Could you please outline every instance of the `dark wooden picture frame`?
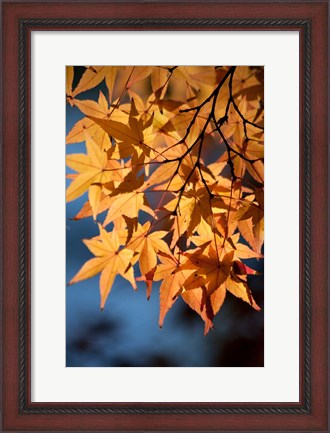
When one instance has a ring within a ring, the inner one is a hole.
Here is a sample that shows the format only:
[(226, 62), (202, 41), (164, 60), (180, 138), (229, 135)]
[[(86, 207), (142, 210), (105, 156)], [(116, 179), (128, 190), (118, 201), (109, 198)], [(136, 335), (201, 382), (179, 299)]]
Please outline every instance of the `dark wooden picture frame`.
[[(297, 1), (265, 2), (240, 1), (233, 3), (222, 1), (198, 2), (95, 2), (82, 0), (82, 2), (22, 2), (3, 1), (2, 6), (3, 63), (2, 146), (2, 356), (2, 431), (240, 431), (328, 431), (328, 373), (327, 216), (328, 46), (329, 1), (301, 2)], [(300, 364), (300, 403), (93, 403), (32, 403), (30, 397), (30, 331), (31, 301), (30, 296), (31, 236), (30, 201), (31, 197), (30, 132), (30, 35), (33, 30), (262, 30), (284, 31), (298, 30), (300, 35)]]

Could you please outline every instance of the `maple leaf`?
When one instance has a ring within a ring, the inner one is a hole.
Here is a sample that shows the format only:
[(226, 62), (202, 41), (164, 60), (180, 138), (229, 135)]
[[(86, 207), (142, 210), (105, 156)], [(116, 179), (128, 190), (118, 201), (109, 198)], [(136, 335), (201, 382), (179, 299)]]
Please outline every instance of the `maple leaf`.
[(106, 71), (106, 67), (104, 66), (89, 66), (85, 71), (82, 76), (77, 86), (72, 93), (72, 97), (74, 98), (76, 96), (80, 93), (84, 92), (96, 86), (97, 85), (104, 79)]
[(143, 189), (145, 189), (156, 186), (156, 185), (163, 184), (168, 181), (172, 178), (174, 178), (174, 175), (179, 165), (179, 161), (166, 162), (159, 164), (157, 164), (158, 166), (146, 180), (144, 184)]
[(73, 154), (67, 156), (66, 161), (68, 166), (79, 173), (79, 174), (71, 183), (67, 189), (66, 195), (67, 201), (72, 201), (84, 193), (93, 183), (97, 187), (92, 194), (96, 194), (97, 188), (100, 189), (102, 184), (110, 181), (113, 175), (111, 169), (107, 170), (107, 156), (106, 152), (102, 151), (96, 143), (85, 133), (87, 154)]
[(185, 66), (181, 66), (176, 68), (175, 68), (172, 75), (173, 79), (173, 80), (177, 80), (186, 82), (190, 86), (196, 90), (199, 90), (199, 85), (197, 81), (191, 76), (189, 67)]
[(214, 250), (219, 252), (217, 253), (222, 255), (222, 252), (228, 253), (233, 252), (233, 260), (256, 258), (261, 258), (264, 256), (260, 253), (252, 250), (246, 245), (239, 242), (240, 233), (237, 233), (227, 238), (225, 243), (223, 238), (216, 233), (213, 233), (209, 228), (203, 235), (193, 236), (191, 239), (194, 244), (199, 247), (202, 247), (207, 245), (211, 245)]
[(257, 189), (254, 196), (249, 196), (245, 198), (245, 202), (241, 208), (236, 211), (234, 215), (234, 219), (238, 221), (238, 227), (242, 235), (252, 248), (255, 251), (260, 253), (264, 238), (264, 217), (263, 208), (264, 204), (263, 199), (263, 191)]
[(167, 89), (169, 81), (170, 74), (169, 70), (163, 67), (156, 67), (152, 69), (151, 81), (152, 89), (155, 94), (159, 94), (159, 96), (161, 99), (164, 95)]
[(128, 67), (129, 71), (129, 78), (127, 84), (127, 88), (131, 87), (140, 81), (143, 80), (149, 76), (152, 72), (154, 68), (150, 66), (134, 66), (132, 67)]
[(205, 220), (212, 220), (213, 216), (213, 210), (217, 208), (217, 212), (226, 212), (227, 208), (222, 200), (212, 200), (209, 195), (208, 191), (203, 187), (196, 190), (190, 190), (182, 194), (182, 196), (174, 199), (164, 206), (165, 209), (176, 215), (173, 216), (174, 222), (172, 227), (173, 233), (171, 248), (175, 245), (180, 237), (187, 232), (187, 237), (191, 237), (196, 228), (200, 223), (202, 218)]
[(260, 311), (261, 309), (256, 303), (248, 286), (247, 282), (236, 276), (232, 275), (231, 278), (226, 279), (225, 285), (228, 291), (232, 293), (235, 296), (241, 299), (251, 305), (255, 310)]
[[(240, 132), (240, 140), (235, 142), (229, 138), (227, 141), (232, 150), (230, 158), (232, 162), (235, 175), (239, 178), (242, 179), (247, 171), (257, 182), (262, 184), (264, 181), (264, 167), (262, 159), (264, 155), (264, 145), (247, 140)], [(221, 156), (220, 161), (223, 162), (229, 160), (228, 151)]]
[(109, 100), (112, 101), (113, 91), (117, 74), (119, 68), (115, 66), (111, 67), (106, 68), (106, 72), (105, 79), (106, 85), (108, 89), (109, 95)]
[(180, 268), (180, 263), (177, 257), (171, 254), (161, 253), (159, 256), (161, 264), (157, 266), (153, 279), (156, 281), (162, 281), (160, 288), (160, 305), (159, 326), (162, 327), (166, 315), (176, 300), (178, 295), (182, 290), (184, 282), (191, 273), (191, 271)]
[[(73, 99), (71, 102), (79, 108), (79, 110), (87, 116), (92, 116), (100, 118), (107, 118), (110, 114), (108, 104), (106, 99), (102, 92), (100, 92), (98, 102), (91, 100), (85, 100)], [(124, 112), (123, 115), (124, 118)]]
[[(211, 243), (202, 249), (198, 249), (192, 253), (184, 253), (188, 260), (181, 268), (186, 269), (195, 269), (192, 275), (194, 279), (190, 277), (183, 283), (183, 287), (188, 291), (191, 280), (196, 282), (201, 277), (203, 278), (201, 288), (204, 288), (204, 296), (208, 297), (209, 307), (206, 312), (207, 316), (212, 322), (213, 317), (219, 310), (225, 299), (225, 288), (235, 296), (250, 304), (255, 309), (259, 311), (260, 308), (253, 299), (251, 291), (241, 272), (241, 268), (235, 260), (234, 249), (228, 253), (224, 247), (217, 253), (213, 248)], [(250, 268), (245, 268), (245, 273), (252, 273)], [(237, 276), (237, 267), (240, 269)], [(197, 287), (192, 286), (193, 290)]]
[[(180, 267), (183, 269), (193, 269), (195, 278), (199, 277), (199, 276), (203, 278), (203, 285), (206, 289), (208, 295), (211, 295), (215, 291), (226, 281), (229, 276), (233, 261), (234, 254), (232, 251), (226, 254), (225, 251), (217, 251), (209, 244), (206, 248), (198, 249), (192, 253), (186, 252), (184, 256), (188, 259), (185, 264)], [(185, 289), (189, 291), (189, 279), (184, 285)]]
[(70, 101), (72, 97), (72, 87), (74, 75), (74, 70), (73, 66), (67, 66), (66, 69), (66, 94), (69, 98), (68, 97), (69, 101)]
[(109, 202), (109, 209), (103, 224), (105, 226), (112, 222), (118, 218), (124, 216), (131, 218), (137, 218), (140, 210), (144, 210), (152, 215), (154, 215), (153, 211), (146, 205), (148, 205), (146, 197), (144, 196), (144, 192), (140, 190), (143, 183), (143, 175), (137, 178), (134, 172), (129, 172), (127, 176), (120, 182), (114, 190), (112, 183), (109, 186), (105, 184), (104, 191), (109, 193), (110, 197)]
[(87, 118), (83, 118), (77, 122), (69, 132), (66, 138), (66, 143), (69, 144), (77, 143), (81, 142), (85, 140), (85, 134), (87, 133), (101, 148), (106, 150), (111, 147), (111, 143), (107, 134), (96, 124), (91, 120)]
[[(82, 207), (78, 213), (73, 217), (73, 220), (79, 220), (85, 218), (87, 218), (93, 216), (93, 210), (89, 201), (87, 201)], [(98, 205), (97, 212), (99, 213), (103, 212), (109, 208), (110, 198), (110, 197), (106, 195), (105, 196), (103, 192), (102, 191), (100, 200)]]
[(104, 226), (108, 225), (111, 222), (122, 216), (126, 216), (130, 218), (137, 218), (142, 206), (143, 206), (144, 200), (143, 193), (137, 191), (133, 191), (120, 194), (110, 198), (109, 203), (109, 209), (106, 217), (104, 221)]
[[(191, 308), (202, 318), (205, 323), (204, 332), (205, 336), (209, 331), (209, 330), (213, 328), (213, 314), (210, 310), (206, 305), (205, 296), (205, 290), (202, 288), (197, 288), (192, 290), (184, 291), (181, 295), (183, 299), (189, 306)], [(209, 306), (209, 302), (207, 305)]]
[[(97, 124), (92, 119), (85, 117), (78, 121), (69, 132), (66, 139), (66, 144), (78, 143), (85, 140), (85, 133), (86, 131), (101, 148), (106, 150), (110, 149), (112, 145), (108, 134)], [(103, 94), (100, 92), (98, 103), (94, 101), (85, 100), (81, 101), (74, 99), (72, 101), (72, 105), (76, 105), (85, 115), (93, 115), (101, 119), (104, 118), (127, 124), (128, 120), (128, 115), (120, 109), (110, 109)]]
[(130, 116), (129, 125), (125, 125), (124, 123), (109, 119), (101, 119), (91, 116), (89, 118), (98, 125), (110, 136), (114, 138), (119, 142), (117, 156), (122, 158), (129, 157), (137, 151), (140, 155), (142, 150), (148, 157), (152, 149), (153, 134), (151, 132), (151, 127), (144, 123), (142, 119), (138, 120)]
[(244, 95), (249, 101), (258, 100), (258, 97), (263, 96), (263, 87), (259, 79), (251, 68), (245, 66), (241, 66), (243, 67), (236, 68), (235, 73), (233, 76), (233, 80), (232, 84), (233, 92), (234, 97), (236, 97)]
[(126, 247), (131, 249), (139, 255), (139, 259), (140, 269), (142, 275), (146, 275), (156, 267), (157, 263), (157, 253), (161, 252), (167, 254), (172, 255), (167, 244), (163, 239), (167, 234), (167, 232), (159, 230), (157, 231), (151, 232), (151, 225), (148, 220), (143, 226), (139, 224), (137, 229), (132, 235)]
[(134, 277), (134, 272), (131, 263), (134, 253), (132, 250), (126, 249), (120, 249), (119, 239), (116, 232), (108, 233), (99, 224), (100, 235), (98, 239), (85, 240), (83, 241), (88, 248), (94, 255), (95, 257), (86, 262), (69, 283), (70, 285), (94, 276), (101, 272), (100, 279), (100, 289), (101, 301), (100, 306), (103, 310), (107, 298), (110, 292), (115, 279), (116, 275), (119, 274), (130, 282), (135, 290), (137, 289)]

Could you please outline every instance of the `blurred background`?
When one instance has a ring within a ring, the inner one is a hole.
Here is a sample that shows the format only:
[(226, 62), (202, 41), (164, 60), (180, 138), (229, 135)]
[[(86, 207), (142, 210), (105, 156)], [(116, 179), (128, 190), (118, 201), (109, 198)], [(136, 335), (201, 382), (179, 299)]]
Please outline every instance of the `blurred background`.
[[(259, 261), (252, 259), (244, 262), (260, 272), (261, 276), (249, 276), (249, 282), (254, 298), (262, 309), (259, 313), (246, 303), (234, 297), (228, 291), (224, 304), (214, 320), (215, 329), (204, 337), (204, 324), (201, 318), (179, 298), (168, 313), (162, 329), (158, 328), (159, 304), (159, 283), (154, 283), (151, 298), (147, 302), (144, 282), (138, 283), (138, 291), (134, 292), (129, 282), (118, 275), (103, 311), (100, 311), (99, 276), (67, 287), (66, 298), (66, 367), (158, 367), (263, 367), (264, 360), (263, 260)], [(67, 205), (66, 222), (66, 278), (68, 282), (92, 255), (82, 242), (83, 238), (90, 238), (98, 234), (97, 226), (91, 218), (75, 221), (71, 220), (87, 200), (87, 193)], [(78, 109), (67, 104), (66, 130), (67, 134), (77, 121), (85, 116)], [(107, 95), (106, 87), (102, 83), (98, 87), (83, 94), (82, 99), (97, 100), (100, 89)], [(86, 151), (83, 143), (67, 145), (67, 153), (82, 153)]]

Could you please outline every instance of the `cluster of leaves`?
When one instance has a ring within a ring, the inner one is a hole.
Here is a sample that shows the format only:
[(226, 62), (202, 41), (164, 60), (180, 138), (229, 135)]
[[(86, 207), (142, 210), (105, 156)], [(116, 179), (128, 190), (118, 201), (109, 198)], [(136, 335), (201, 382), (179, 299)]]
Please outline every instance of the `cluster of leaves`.
[[(136, 281), (145, 281), (148, 299), (151, 294), (153, 281), (161, 281), (159, 326), (179, 296), (205, 320), (205, 334), (213, 327), (212, 321), (222, 305), (227, 291), (259, 310), (248, 285), (248, 275), (257, 273), (244, 263), (245, 259), (262, 258), (263, 232), (264, 223), (263, 214), (263, 71), (262, 67), (154, 66), (117, 67), (109, 66), (88, 66), (84, 71), (74, 89), (75, 67), (67, 67), (66, 95), (68, 104), (76, 107), (86, 116), (77, 122), (67, 136), (67, 144), (86, 142), (86, 153), (67, 155), (67, 165), (77, 173), (67, 175), (72, 180), (67, 189), (67, 201), (72, 201), (88, 191), (88, 199), (74, 219), (92, 218), (99, 227), (99, 236), (83, 241), (94, 257), (85, 263), (70, 282), (75, 283), (100, 274), (101, 309), (103, 308), (117, 274), (121, 275), (136, 289)], [(106, 95), (100, 91), (97, 100), (84, 99), (81, 94), (100, 85), (107, 89)]]

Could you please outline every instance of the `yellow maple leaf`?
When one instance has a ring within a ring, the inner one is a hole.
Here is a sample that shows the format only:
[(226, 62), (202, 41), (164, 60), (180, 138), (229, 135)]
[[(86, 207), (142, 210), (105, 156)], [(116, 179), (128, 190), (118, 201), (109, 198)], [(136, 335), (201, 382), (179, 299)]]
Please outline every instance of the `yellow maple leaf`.
[(104, 78), (106, 73), (106, 67), (104, 66), (88, 66), (82, 76), (78, 84), (72, 93), (72, 97), (74, 97), (81, 93), (93, 88), (94, 87), (98, 85)]
[(153, 279), (156, 281), (162, 281), (160, 288), (160, 305), (159, 326), (162, 327), (166, 315), (169, 310), (177, 299), (178, 294), (180, 294), (182, 290), (184, 282), (192, 271), (190, 270), (179, 269), (180, 262), (176, 257), (169, 252), (169, 254), (160, 254), (159, 256), (161, 264), (157, 266)]
[[(200, 248), (193, 252), (186, 252), (184, 257), (187, 257), (187, 262), (180, 267), (183, 269), (193, 269), (195, 274), (191, 275), (195, 278), (202, 277), (204, 281), (202, 285), (206, 287), (207, 293), (209, 296), (222, 285), (229, 277), (234, 255), (233, 251), (227, 254), (223, 250), (217, 252), (212, 245), (208, 245), (204, 248)], [(189, 286), (190, 280), (187, 280), (183, 286), (189, 290)]]
[(100, 289), (101, 301), (100, 306), (103, 310), (107, 298), (110, 292), (116, 276), (119, 274), (130, 282), (135, 290), (137, 289), (134, 277), (134, 271), (131, 263), (134, 253), (132, 250), (126, 248), (120, 249), (120, 244), (119, 239), (115, 231), (109, 233), (103, 229), (99, 224), (100, 235), (97, 239), (83, 240), (88, 249), (97, 257), (91, 259), (85, 263), (79, 271), (72, 279), (69, 284), (72, 284), (92, 277), (101, 272), (100, 279)]
[(160, 230), (152, 232), (150, 231), (151, 225), (149, 221), (142, 225), (138, 224), (138, 228), (133, 234), (127, 244), (127, 248), (131, 249), (139, 255), (139, 260), (140, 270), (142, 275), (146, 275), (157, 265), (157, 261), (158, 253), (160, 252), (171, 255), (171, 253), (168, 245), (163, 239), (167, 234), (167, 232)]
[(113, 168), (108, 168), (107, 155), (105, 151), (101, 150), (97, 144), (85, 132), (87, 154), (73, 154), (67, 156), (66, 161), (68, 166), (79, 173), (77, 177), (73, 180), (67, 189), (66, 194), (67, 203), (77, 198), (87, 191), (91, 185), (94, 185), (89, 195), (90, 203), (93, 210), (93, 216), (96, 217), (98, 207), (101, 197), (101, 185), (111, 181), (114, 177)]

